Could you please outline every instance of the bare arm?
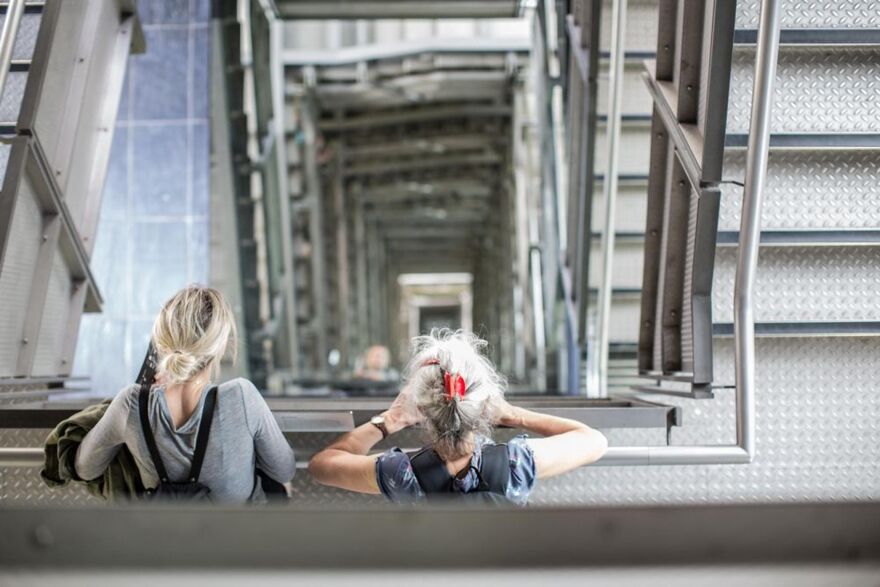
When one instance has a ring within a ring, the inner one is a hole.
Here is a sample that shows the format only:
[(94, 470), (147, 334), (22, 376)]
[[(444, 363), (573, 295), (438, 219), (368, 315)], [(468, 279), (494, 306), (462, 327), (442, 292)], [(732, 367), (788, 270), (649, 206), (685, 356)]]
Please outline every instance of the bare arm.
[[(309, 472), (315, 480), (322, 484), (367, 494), (379, 494), (380, 490), (376, 476), (376, 461), (379, 455), (368, 455), (369, 451), (382, 439), (382, 432), (374, 425), (366, 423), (343, 435), (326, 448), (313, 456), (309, 464)], [(390, 435), (418, 422), (419, 418), (407, 406), (406, 388), (399, 395), (388, 411), (384, 412), (385, 425)]]
[(520, 428), (540, 435), (545, 438), (528, 439), (528, 444), (534, 455), (537, 478), (546, 478), (565, 473), (578, 467), (592, 463), (601, 458), (607, 448), (607, 440), (602, 433), (578, 421), (534, 412), (504, 403), (498, 420), (499, 424), (515, 428)]

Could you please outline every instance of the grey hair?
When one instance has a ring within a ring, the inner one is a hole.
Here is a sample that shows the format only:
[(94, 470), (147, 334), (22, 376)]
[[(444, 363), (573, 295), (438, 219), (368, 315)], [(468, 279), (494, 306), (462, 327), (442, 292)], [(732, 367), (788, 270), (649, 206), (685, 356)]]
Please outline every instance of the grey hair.
[[(472, 333), (447, 329), (433, 329), (430, 335), (416, 337), (412, 341), (413, 350), (412, 357), (404, 373), (407, 382), (411, 387), (416, 406), (424, 417), (430, 441), (434, 449), (443, 459), (450, 460), (464, 455), (473, 449), (474, 435), (492, 436), (494, 410), (498, 400), (503, 399), (506, 382), (483, 353), (489, 344)], [(463, 398), (448, 396), (444, 387), (443, 370), (463, 377), (468, 389)]]

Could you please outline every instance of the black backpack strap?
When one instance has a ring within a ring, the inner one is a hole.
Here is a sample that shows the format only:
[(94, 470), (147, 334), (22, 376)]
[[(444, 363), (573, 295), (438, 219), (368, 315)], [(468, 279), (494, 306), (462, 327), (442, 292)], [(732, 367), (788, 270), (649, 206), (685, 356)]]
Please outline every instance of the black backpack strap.
[(482, 447), (482, 459), (479, 474), (481, 482), (478, 491), (487, 491), (505, 496), (510, 477), (510, 460), (508, 450), (506, 444), (487, 444)]
[(452, 490), (453, 478), (449, 473), (445, 463), (433, 449), (428, 447), (414, 454), (408, 455), (414, 474), (422, 490), (427, 494), (448, 493)]
[(215, 386), (207, 390), (207, 395), (203, 407), (199, 430), (198, 429), (197, 437), (189, 479), (190, 482), (196, 482), (199, 478), (207, 448), (216, 403), (217, 387)]
[(139, 413), (142, 432), (159, 479), (163, 483), (169, 483), (168, 475), (158, 450), (149, 420), (149, 402), (150, 388), (149, 384), (143, 384), (140, 389), (139, 394)]

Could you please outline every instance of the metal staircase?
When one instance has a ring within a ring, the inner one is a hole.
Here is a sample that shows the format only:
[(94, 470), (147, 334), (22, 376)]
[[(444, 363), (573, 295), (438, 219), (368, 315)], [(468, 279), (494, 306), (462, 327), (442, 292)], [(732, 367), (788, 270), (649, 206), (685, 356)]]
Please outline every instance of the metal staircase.
[(143, 50), (143, 40), (132, 2), (76, 1), (25, 2), (20, 0), (0, 3), (3, 25), (0, 43), (0, 89), (0, 178), (0, 334), (0, 385), (52, 385), (70, 375), (81, 312), (100, 310), (102, 300), (89, 267), (101, 197), (128, 53)]

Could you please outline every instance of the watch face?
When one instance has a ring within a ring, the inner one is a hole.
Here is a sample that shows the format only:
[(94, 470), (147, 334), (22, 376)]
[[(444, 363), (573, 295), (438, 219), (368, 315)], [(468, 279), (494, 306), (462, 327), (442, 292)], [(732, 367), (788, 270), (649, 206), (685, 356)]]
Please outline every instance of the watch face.
[(380, 425), (384, 424), (384, 418), (381, 416), (375, 416), (371, 418), (371, 423), (375, 425)]

